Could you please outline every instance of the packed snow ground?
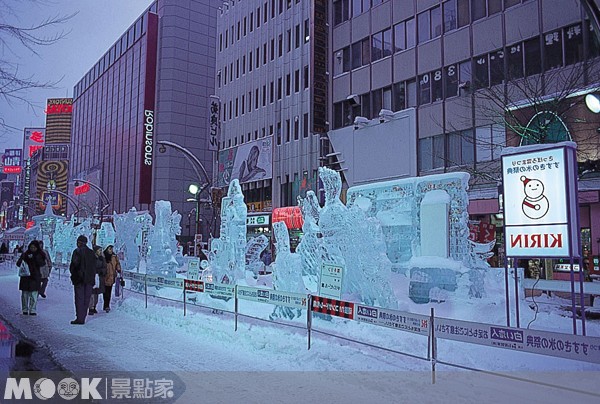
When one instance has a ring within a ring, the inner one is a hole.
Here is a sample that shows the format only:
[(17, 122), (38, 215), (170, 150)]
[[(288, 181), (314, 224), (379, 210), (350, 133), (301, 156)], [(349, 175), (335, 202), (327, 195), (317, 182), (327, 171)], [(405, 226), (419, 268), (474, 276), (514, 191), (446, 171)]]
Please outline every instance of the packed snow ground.
[[(566, 399), (592, 403), (600, 401), (600, 365), (453, 342), (438, 340), (439, 358), (448, 362), (535, 381), (531, 383), (479, 372), (465, 371), (438, 365), (435, 384), (431, 383), (430, 362), (313, 332), (311, 349), (307, 351), (307, 340), (304, 315), (295, 321), (287, 322), (298, 327), (273, 324), (250, 318), (240, 318), (238, 331), (234, 332), (234, 318), (230, 313), (213, 314), (211, 310), (188, 306), (187, 316), (183, 316), (182, 304), (151, 298), (146, 310), (143, 296), (126, 291), (124, 300), (115, 299), (112, 312), (91, 316), (83, 327), (68, 324), (74, 317), (73, 292), (67, 277), (61, 279), (53, 272), (46, 299), (39, 299), (37, 317), (21, 316), (17, 272), (9, 265), (0, 266), (0, 315), (36, 343), (49, 349), (60, 364), (70, 371), (173, 371), (186, 383), (186, 392), (178, 403), (217, 402), (309, 402), (313, 401), (337, 403), (380, 402), (484, 402), (489, 403), (532, 402), (564, 403)], [(339, 319), (332, 322), (315, 320), (313, 328), (422, 357), (426, 357), (427, 339), (421, 336)], [(272, 306), (240, 301), (242, 312), (265, 319), (272, 310)], [(554, 312), (540, 312), (536, 324), (543, 325), (558, 318)], [(569, 332), (570, 319), (563, 319), (565, 332)], [(590, 323), (588, 329), (596, 329), (597, 324)]]

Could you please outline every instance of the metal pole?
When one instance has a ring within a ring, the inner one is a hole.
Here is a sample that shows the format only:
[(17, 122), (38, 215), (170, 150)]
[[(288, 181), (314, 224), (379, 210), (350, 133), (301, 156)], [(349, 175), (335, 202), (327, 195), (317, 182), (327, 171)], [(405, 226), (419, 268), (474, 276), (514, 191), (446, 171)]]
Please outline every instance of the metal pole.
[(144, 278), (144, 282), (145, 298), (145, 307), (147, 310), (148, 305), (148, 301), (147, 284), (147, 273)]
[(506, 308), (507, 326), (510, 327), (510, 308), (509, 287), (509, 280), (508, 257), (505, 257), (505, 282), (506, 304)]
[(312, 295), (308, 295), (307, 304), (308, 302), (307, 313), (307, 326), (308, 346), (308, 350), (310, 350), (311, 346), (311, 339), (312, 319)]
[(586, 329), (585, 325), (586, 319), (585, 307), (584, 294), (584, 287), (583, 283), (585, 280), (584, 278), (585, 274), (583, 270), (583, 262), (582, 257), (579, 257), (579, 266), (580, 270), (579, 272), (580, 276), (580, 280), (579, 284), (580, 288), (580, 303), (582, 323), (582, 335), (586, 337)]
[(184, 281), (183, 298), (184, 316), (186, 316), (186, 300), (187, 302), (186, 293), (186, 288), (185, 279)]
[[(194, 243), (196, 243), (195, 238), (198, 233), (199, 227), (199, 218), (200, 196), (200, 192), (196, 192), (196, 206), (195, 225), (195, 230)], [(197, 257), (198, 256), (199, 256), (196, 250), (196, 246), (195, 244), (194, 249)]]
[(238, 302), (237, 285), (235, 285), (235, 289), (234, 290), (235, 294), (234, 303), (234, 308), (235, 326), (234, 331), (238, 332), (237, 331), (238, 327)]
[(519, 328), (520, 326), (519, 304), (519, 295), (518, 286), (519, 282), (518, 269), (518, 265), (515, 265), (514, 268), (515, 291), (515, 296), (516, 316), (516, 327)]
[(437, 355), (437, 344), (435, 336), (434, 323), (434, 309), (432, 306), (430, 314), (431, 334), (431, 355), (432, 377), (432, 384), (435, 384), (435, 370)]
[(574, 262), (573, 257), (571, 254), (570, 259), (570, 272), (571, 294), (572, 317), (573, 321), (573, 335), (577, 335), (577, 325), (576, 320), (577, 322), (576, 307), (575, 291), (574, 268), (573, 269)]

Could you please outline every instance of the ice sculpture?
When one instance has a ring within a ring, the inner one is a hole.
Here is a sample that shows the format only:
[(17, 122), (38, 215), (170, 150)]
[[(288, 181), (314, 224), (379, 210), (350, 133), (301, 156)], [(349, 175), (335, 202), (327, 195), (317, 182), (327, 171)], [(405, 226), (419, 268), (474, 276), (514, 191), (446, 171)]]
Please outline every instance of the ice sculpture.
[[(301, 267), (302, 269), (302, 259), (300, 254), (292, 253), (290, 247), (290, 240), (288, 230), (284, 222), (275, 222), (273, 225), (273, 234), (275, 239), (276, 257), (276, 261), (273, 267), (273, 289), (278, 290), (296, 293), (306, 293), (306, 289), (303, 281)], [(270, 316), (271, 319), (278, 318), (284, 318), (291, 319), (301, 316), (301, 310), (282, 306), (275, 306), (273, 313)]]
[(136, 239), (143, 225), (143, 224), (136, 220), (138, 214), (136, 209), (133, 206), (127, 213), (121, 214), (113, 213), (113, 220), (116, 235), (115, 240), (114, 251), (118, 253), (122, 252), (124, 257), (121, 263), (122, 267), (130, 270), (137, 267), (139, 260), (139, 251), (136, 243)]
[(38, 240), (44, 240), (44, 247), (49, 253), (52, 259), (54, 259), (55, 255), (53, 244), (54, 236), (57, 224), (65, 221), (65, 217), (54, 214), (51, 203), (47, 203), (44, 214), (34, 216), (32, 219), (37, 227), (39, 225), (40, 232)]
[(302, 239), (296, 250), (302, 260), (302, 273), (305, 285), (308, 290), (313, 293), (317, 293), (321, 265), (322, 261), (321, 256), (321, 241), (319, 238), (319, 231), (318, 223), (321, 209), (314, 191), (308, 191), (305, 199), (299, 198), (299, 204), (304, 218)]
[(52, 258), (56, 265), (68, 263), (70, 259), (72, 251), (76, 248), (76, 238), (74, 238), (74, 216), (70, 220), (63, 222), (57, 222), (55, 228), (53, 240), (53, 247), (54, 255)]
[[(88, 242), (88, 247), (91, 247), (92, 239), (92, 224), (90, 218), (85, 218), (82, 223), (74, 227), (72, 234), (75, 240), (76, 241), (77, 237), (82, 235), (86, 237), (89, 241)], [(76, 248), (76, 242), (73, 245), (73, 249)]]
[(342, 185), (339, 173), (323, 167), (318, 169), (320, 178), (324, 186), (325, 196), (325, 205), (319, 215), (319, 227), (322, 234), (322, 240), (323, 262), (342, 265), (345, 271), (342, 286), (342, 294), (344, 298), (372, 305), (376, 305), (395, 309), (397, 305), (396, 299), (389, 284), (391, 272), (391, 263), (386, 254), (385, 244), (381, 228), (377, 220), (368, 218), (358, 206), (348, 208), (339, 199)]
[(181, 215), (176, 211), (172, 213), (170, 201), (155, 201), (155, 222), (150, 232), (148, 239), (149, 248), (147, 268), (147, 273), (157, 273), (167, 276), (175, 277), (178, 266), (175, 256), (177, 252), (177, 243), (176, 236), (182, 233), (180, 225)]
[(96, 240), (96, 245), (100, 246), (104, 249), (110, 245), (114, 246), (115, 242), (115, 231), (112, 223), (108, 222), (102, 222), (100, 229), (97, 231)]
[(269, 244), (268, 238), (264, 235), (260, 235), (249, 240), (246, 246), (245, 259), (246, 271), (252, 272), (252, 276), (258, 276), (259, 272), (263, 265), (262, 261), (260, 259), (261, 254)]

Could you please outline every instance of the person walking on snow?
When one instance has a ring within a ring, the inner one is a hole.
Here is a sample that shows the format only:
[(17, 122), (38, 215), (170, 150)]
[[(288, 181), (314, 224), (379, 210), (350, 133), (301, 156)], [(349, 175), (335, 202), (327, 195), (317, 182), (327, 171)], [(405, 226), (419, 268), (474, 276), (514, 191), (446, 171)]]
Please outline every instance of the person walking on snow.
[(106, 263), (107, 268), (104, 283), (104, 291), (103, 295), (104, 305), (104, 311), (108, 313), (110, 310), (110, 303), (112, 291), (112, 287), (117, 280), (117, 273), (120, 274), (122, 273), (121, 266), (118, 258), (116, 254), (114, 254), (112, 245), (109, 245), (104, 251), (104, 256)]
[(44, 247), (43, 241), (39, 241), (40, 250), (43, 254), (45, 258), (45, 265), (40, 268), (41, 276), (41, 284), (39, 292), (39, 296), (46, 299), (46, 294), (45, 294), (48, 281), (53, 265), (49, 253)]
[(19, 282), (19, 289), (22, 293), (21, 297), (22, 303), (22, 311), (23, 315), (37, 315), (37, 299), (41, 281), (40, 267), (45, 265), (45, 258), (41, 250), (38, 242), (34, 240), (29, 245), (27, 251), (21, 254), (16, 264), (19, 266), (24, 262), (28, 265), (30, 274), (29, 276), (21, 276)]
[(71, 280), (74, 287), (74, 292), (76, 315), (76, 319), (70, 322), (72, 324), (83, 325), (85, 322), (91, 297), (93, 290), (96, 274), (96, 259), (93, 251), (87, 245), (87, 237), (82, 235), (77, 238), (77, 248), (73, 251), (70, 266)]
[(92, 295), (90, 301), (88, 315), (92, 315), (97, 314), (96, 307), (99, 299), (98, 298), (99, 294), (104, 293), (105, 287), (104, 285), (105, 283), (106, 270), (107, 268), (102, 248), (96, 245), (93, 249), (95, 255), (96, 263), (96, 272), (95, 283)]

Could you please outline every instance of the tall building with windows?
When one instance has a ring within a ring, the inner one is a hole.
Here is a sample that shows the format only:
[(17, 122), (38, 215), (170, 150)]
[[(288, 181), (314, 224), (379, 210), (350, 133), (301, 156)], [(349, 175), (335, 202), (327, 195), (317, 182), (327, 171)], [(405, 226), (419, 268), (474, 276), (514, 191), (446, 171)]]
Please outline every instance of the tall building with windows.
[[(182, 2), (175, 0), (160, 0), (154, 2), (108, 50), (75, 86), (71, 156), (71, 180), (84, 179), (95, 184), (106, 192), (110, 205), (105, 213), (124, 212), (135, 206), (138, 210), (152, 209), (155, 200), (170, 200), (173, 208), (185, 216), (195, 207), (185, 201), (190, 196), (187, 189), (191, 183), (205, 182), (206, 178), (197, 178), (194, 168), (181, 152), (169, 146), (162, 153), (157, 141), (169, 141), (187, 149), (202, 163), (211, 177), (213, 153), (209, 148), (209, 99), (214, 92), (217, 1), (197, 0)], [(71, 186), (71, 195), (77, 199), (74, 190)], [(210, 229), (202, 228), (202, 232), (208, 234)]]
[[(331, 0), (330, 96), (333, 107), (330, 112), (332, 151), (340, 164), (347, 186), (410, 175), (414, 172), (423, 175), (459, 170), (472, 173), (469, 194), (471, 219), (489, 225), (498, 225), (497, 244), (502, 246), (502, 212), (498, 201), (500, 174), (499, 157), (503, 147), (571, 140), (578, 142), (580, 166), (587, 160), (597, 161), (599, 146), (596, 130), (600, 125), (600, 120), (583, 106), (583, 95), (599, 87), (600, 79), (598, 64), (600, 49), (597, 37), (578, 0)], [(359, 161), (392, 159), (385, 147), (376, 148), (378, 155), (372, 155), (373, 148), (352, 148), (366, 136), (385, 133), (392, 142), (390, 119), (407, 119), (398, 135), (414, 143), (407, 154), (396, 154), (395, 159), (404, 160), (414, 150), (414, 165), (392, 167), (383, 173), (375, 170), (361, 176), (356, 173), (366, 165)], [(600, 255), (600, 236), (599, 185), (596, 178), (579, 179), (583, 255)]]
[(239, 178), (250, 211), (270, 211), (273, 207), (296, 206), (296, 197), (305, 194), (306, 190), (316, 188), (321, 138), (327, 136), (327, 91), (328, 1), (271, 0), (224, 1), (217, 19), (217, 67), (216, 94), (220, 103), (220, 134), (218, 141), (217, 187), (226, 188), (232, 179)]

